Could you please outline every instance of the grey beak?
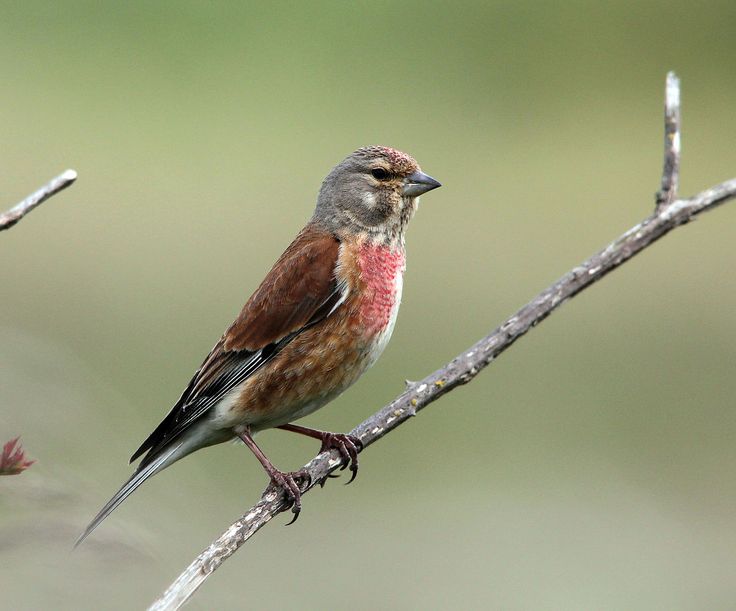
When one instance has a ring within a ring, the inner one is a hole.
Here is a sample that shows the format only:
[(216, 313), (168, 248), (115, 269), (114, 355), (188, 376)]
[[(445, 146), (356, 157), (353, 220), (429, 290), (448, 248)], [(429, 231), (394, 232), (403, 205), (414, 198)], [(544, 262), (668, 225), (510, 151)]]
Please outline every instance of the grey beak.
[(408, 197), (416, 197), (441, 186), (441, 183), (428, 175), (417, 170), (405, 179), (403, 190), (403, 196)]

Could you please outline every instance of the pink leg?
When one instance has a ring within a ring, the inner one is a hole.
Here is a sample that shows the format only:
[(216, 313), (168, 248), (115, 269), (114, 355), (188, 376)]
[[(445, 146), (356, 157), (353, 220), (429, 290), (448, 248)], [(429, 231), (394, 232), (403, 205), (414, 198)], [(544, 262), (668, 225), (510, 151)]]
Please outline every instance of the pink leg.
[(306, 483), (305, 490), (311, 483), (311, 479), (308, 473), (304, 470), (287, 473), (281, 471), (276, 468), (265, 455), (255, 442), (249, 432), (246, 431), (238, 434), (240, 438), (248, 447), (253, 453), (262, 465), (269, 476), (273, 485), (283, 491), (290, 503), (294, 517), (287, 525), (292, 524), (298, 517), (301, 510), (301, 496), (302, 490), (299, 482)]

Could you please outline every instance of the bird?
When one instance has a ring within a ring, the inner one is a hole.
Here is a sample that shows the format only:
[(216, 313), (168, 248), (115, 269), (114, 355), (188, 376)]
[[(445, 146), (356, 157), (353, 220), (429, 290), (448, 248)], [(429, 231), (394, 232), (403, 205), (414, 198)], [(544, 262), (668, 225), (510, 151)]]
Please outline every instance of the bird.
[(354, 436), (313, 429), (292, 423), (329, 403), (354, 383), (382, 354), (393, 332), (401, 299), (405, 261), (405, 231), (417, 208), (419, 196), (442, 185), (424, 172), (410, 155), (386, 146), (366, 146), (354, 151), (328, 173), (321, 186), (313, 216), (288, 246), (205, 359), (174, 406), (130, 458), (131, 463), (142, 457), (134, 472), (87, 526), (74, 545), (79, 545), (100, 523), (145, 481), (182, 458), (199, 449), (238, 438), (255, 454), (276, 489), (280, 489), (293, 513), (292, 523), (300, 515), (302, 491), (311, 484), (307, 471), (283, 472), (275, 467), (254, 441), (254, 434), (273, 427), (320, 440), (322, 450), (338, 449), (344, 469), (348, 464), (355, 479), (362, 442)]

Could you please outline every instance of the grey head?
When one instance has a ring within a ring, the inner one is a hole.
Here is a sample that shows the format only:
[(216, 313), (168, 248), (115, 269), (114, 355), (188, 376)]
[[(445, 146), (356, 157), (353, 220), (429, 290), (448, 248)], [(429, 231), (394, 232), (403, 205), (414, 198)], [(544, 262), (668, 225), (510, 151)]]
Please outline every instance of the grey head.
[(317, 224), (339, 236), (362, 235), (375, 242), (396, 245), (402, 242), (406, 226), (416, 210), (418, 196), (442, 185), (421, 171), (418, 164), (411, 156), (383, 145), (359, 148), (334, 168), (325, 179), (321, 187), (313, 220)]

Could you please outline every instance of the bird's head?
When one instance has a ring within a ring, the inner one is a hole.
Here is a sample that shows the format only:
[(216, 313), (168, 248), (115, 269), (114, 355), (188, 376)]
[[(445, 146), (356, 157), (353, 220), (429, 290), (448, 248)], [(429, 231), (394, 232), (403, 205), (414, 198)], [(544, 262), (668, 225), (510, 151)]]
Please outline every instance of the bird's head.
[(359, 148), (334, 168), (325, 179), (320, 190), (314, 221), (339, 235), (344, 234), (360, 234), (375, 242), (396, 245), (401, 243), (406, 226), (416, 210), (417, 198), (422, 194), (441, 186), (439, 182), (422, 172), (417, 163), (411, 156), (391, 148), (380, 146)]

